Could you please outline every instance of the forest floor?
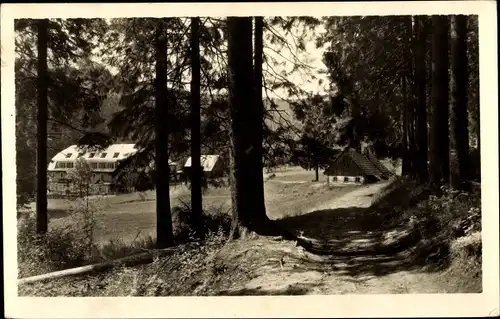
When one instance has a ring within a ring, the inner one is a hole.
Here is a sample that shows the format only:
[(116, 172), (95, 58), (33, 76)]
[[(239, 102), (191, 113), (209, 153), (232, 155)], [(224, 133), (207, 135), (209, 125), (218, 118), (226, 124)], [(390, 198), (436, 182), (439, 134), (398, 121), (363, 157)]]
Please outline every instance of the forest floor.
[[(383, 227), (385, 215), (372, 207), (373, 200), (387, 183), (380, 183), (362, 187), (338, 187), (336, 196), (330, 195), (326, 187), (303, 180), (292, 183), (294, 174), (284, 174), (277, 174), (272, 183), (266, 181), (266, 194), (272, 194), (266, 204), (271, 218), (306, 237), (322, 242), (326, 242), (338, 252), (334, 255), (322, 256), (309, 253), (295, 243), (277, 238), (260, 238), (231, 241), (226, 244), (225, 239), (213, 239), (203, 246), (189, 250), (180, 250), (167, 257), (158, 259), (150, 264), (127, 268), (123, 267), (95, 275), (85, 275), (23, 285), (19, 287), (19, 295), (54, 296), (138, 296), (197, 295), (286, 295), (323, 294), (369, 294), (482, 292), (480, 266), (474, 263), (472, 271), (462, 269), (467, 262), (462, 259), (455, 260), (448, 267), (436, 268), (416, 260), (414, 254), (416, 248), (410, 245), (398, 251), (384, 252), (384, 248), (403, 239), (408, 233), (407, 224), (400, 227)], [(480, 232), (464, 239), (480, 242)]]

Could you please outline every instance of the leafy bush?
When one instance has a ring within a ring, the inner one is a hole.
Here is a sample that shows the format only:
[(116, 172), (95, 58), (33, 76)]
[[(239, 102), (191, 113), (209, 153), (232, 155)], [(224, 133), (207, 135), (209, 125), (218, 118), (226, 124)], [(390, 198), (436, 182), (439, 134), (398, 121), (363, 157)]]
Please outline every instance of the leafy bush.
[(476, 190), (471, 193), (462, 192), (451, 189), (447, 187), (441, 187), (441, 195), (431, 195), (427, 201), (421, 203), (420, 207), (425, 211), (432, 215), (437, 221), (441, 230), (443, 231), (442, 235), (452, 239), (469, 235), (470, 233), (481, 231), (481, 214), (480, 191)]
[(413, 228), (419, 240), (416, 246), (412, 248), (414, 263), (441, 268), (448, 265), (455, 257), (451, 252), (451, 247), (457, 239), (481, 231), (481, 220), (480, 187), (475, 187), (469, 192), (461, 192), (445, 187), (434, 189), (425, 184), (421, 185), (409, 179), (400, 178), (387, 186), (381, 193), (377, 195), (372, 206), (375, 212), (380, 213), (384, 216), (383, 228), (388, 229), (405, 225)]
[(53, 228), (43, 236), (36, 233), (36, 221), (33, 215), (29, 215), (18, 222), (18, 263), (19, 277), (23, 277), (41, 274), (52, 271), (84, 265), (87, 257), (88, 247), (77, 238), (75, 232), (68, 228)]

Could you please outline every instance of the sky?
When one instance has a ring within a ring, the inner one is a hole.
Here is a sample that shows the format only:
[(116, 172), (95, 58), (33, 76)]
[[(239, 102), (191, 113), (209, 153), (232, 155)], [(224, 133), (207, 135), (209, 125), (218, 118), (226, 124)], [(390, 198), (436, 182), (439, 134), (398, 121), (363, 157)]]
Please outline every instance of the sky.
[[(328, 80), (325, 74), (321, 74), (320, 71), (326, 68), (322, 61), (322, 56), (325, 48), (316, 48), (315, 39), (317, 34), (324, 32), (323, 25), (319, 25), (314, 31), (308, 32), (308, 37), (305, 43), (307, 48), (300, 55), (301, 60), (305, 62), (312, 67), (311, 72), (316, 78), (314, 80), (309, 76), (297, 72), (289, 76), (288, 79), (298, 85), (303, 89), (315, 93), (324, 93), (329, 89)], [(284, 51), (283, 55), (290, 59), (291, 53)], [(289, 42), (293, 46), (293, 40), (291, 36), (288, 36)], [(317, 82), (321, 79), (323, 83), (321, 85)]]
[[(294, 61), (293, 53), (297, 55), (301, 62), (305, 63), (310, 66), (310, 75), (299, 71), (289, 74), (286, 78), (290, 81), (306, 91), (314, 93), (325, 93), (328, 88), (328, 81), (325, 74), (319, 72), (325, 67), (322, 61), (323, 48), (316, 48), (315, 41), (315, 35), (325, 30), (321, 24), (313, 31), (307, 31), (305, 44), (307, 48), (303, 51), (297, 52), (293, 37), (290, 33), (285, 37), (288, 41), (289, 49), (285, 47), (280, 51), (280, 44), (271, 44), (269, 40), (270, 32), (265, 29), (264, 37), (265, 45), (271, 48), (265, 48), (264, 52), (267, 56), (274, 57), (280, 64), (273, 66), (274, 70), (278, 73), (285, 71), (290, 72), (294, 64), (288, 61)], [(287, 92), (281, 89), (277, 89), (275, 94), (269, 94), (274, 97), (287, 97)], [(273, 77), (265, 74), (266, 80), (268, 83), (273, 81)], [(296, 27), (290, 32), (297, 34), (301, 31)], [(101, 63), (103, 62), (97, 55), (93, 60)], [(116, 74), (117, 70), (108, 65), (111, 72)], [(282, 57), (272, 51), (279, 50)], [(324, 84), (321, 85), (317, 82), (321, 79)], [(186, 74), (186, 80), (189, 81), (189, 74)], [(277, 28), (280, 34), (286, 34)]]

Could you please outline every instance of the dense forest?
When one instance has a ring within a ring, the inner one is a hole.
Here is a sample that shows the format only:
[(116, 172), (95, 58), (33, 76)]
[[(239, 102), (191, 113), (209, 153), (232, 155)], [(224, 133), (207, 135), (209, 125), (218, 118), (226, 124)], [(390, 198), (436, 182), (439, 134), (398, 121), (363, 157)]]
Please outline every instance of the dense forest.
[[(114, 174), (117, 179), (130, 177), (132, 172), (143, 172), (153, 162), (155, 167), (146, 174), (148, 189), (155, 193), (156, 231), (154, 244), (159, 250), (179, 244), (175, 230), (177, 208), (173, 206), (170, 162), (192, 157), (188, 209), (193, 232), (186, 236), (197, 242), (207, 238), (207, 218), (204, 211), (206, 183), (200, 158), (201, 154), (218, 154), (229, 163), (224, 175), (230, 191), (230, 224), (227, 236), (230, 240), (282, 236), (313, 252), (326, 249), (303, 238), (269, 217), (264, 172), (286, 165), (312, 170), (318, 183), (321, 171), (346, 149), (369, 152), (379, 158), (390, 159), (401, 164), (401, 180), (427, 189), (430, 194), (441, 196), (444, 189), (467, 193), (480, 183), (480, 130), (478, 17), (461, 15), (447, 16), (421, 16), (281, 17), (230, 17), (75, 19), (15, 19), (16, 154), (18, 207), (35, 201), (36, 234), (42, 237), (51, 232), (48, 211), (47, 165), (55, 154), (73, 143), (86, 150), (101, 150), (114, 143), (135, 143), (139, 151), (121, 162)], [(323, 70), (316, 70), (304, 60), (311, 42), (322, 55)], [(298, 74), (318, 83), (318, 90), (307, 90), (292, 78)]]

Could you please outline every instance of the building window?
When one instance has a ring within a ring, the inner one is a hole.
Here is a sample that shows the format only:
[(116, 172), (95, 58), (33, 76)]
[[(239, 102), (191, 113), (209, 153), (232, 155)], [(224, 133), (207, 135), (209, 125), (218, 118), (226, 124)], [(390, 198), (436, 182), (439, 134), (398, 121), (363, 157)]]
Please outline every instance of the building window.
[(349, 180), (349, 178), (348, 177), (344, 177), (344, 182), (348, 182)]
[(73, 153), (67, 153), (65, 157), (66, 158), (71, 158), (72, 154)]
[(355, 177), (355, 182), (360, 183), (361, 182), (361, 178), (359, 177)]
[(105, 169), (106, 167), (106, 163), (99, 163), (99, 168), (101, 169)]
[(338, 180), (337, 176), (334, 176), (333, 179), (334, 182), (337, 182)]
[(74, 167), (73, 162), (67, 162), (66, 164), (66, 168), (73, 168)]
[(93, 169), (97, 169), (98, 167), (98, 163), (91, 163), (91, 168)]
[(119, 154), (119, 152), (115, 152), (117, 153), (114, 153), (113, 158), (118, 158)]
[(116, 168), (114, 167), (114, 163), (107, 163), (107, 168), (112, 169)]
[(72, 168), (69, 165), (71, 164), (68, 162), (57, 162), (56, 164), (56, 168)]
[(90, 153), (89, 156), (89, 158), (93, 158), (95, 155), (95, 153)]
[(107, 155), (107, 153), (102, 153), (100, 157), (101, 158), (105, 158)]

